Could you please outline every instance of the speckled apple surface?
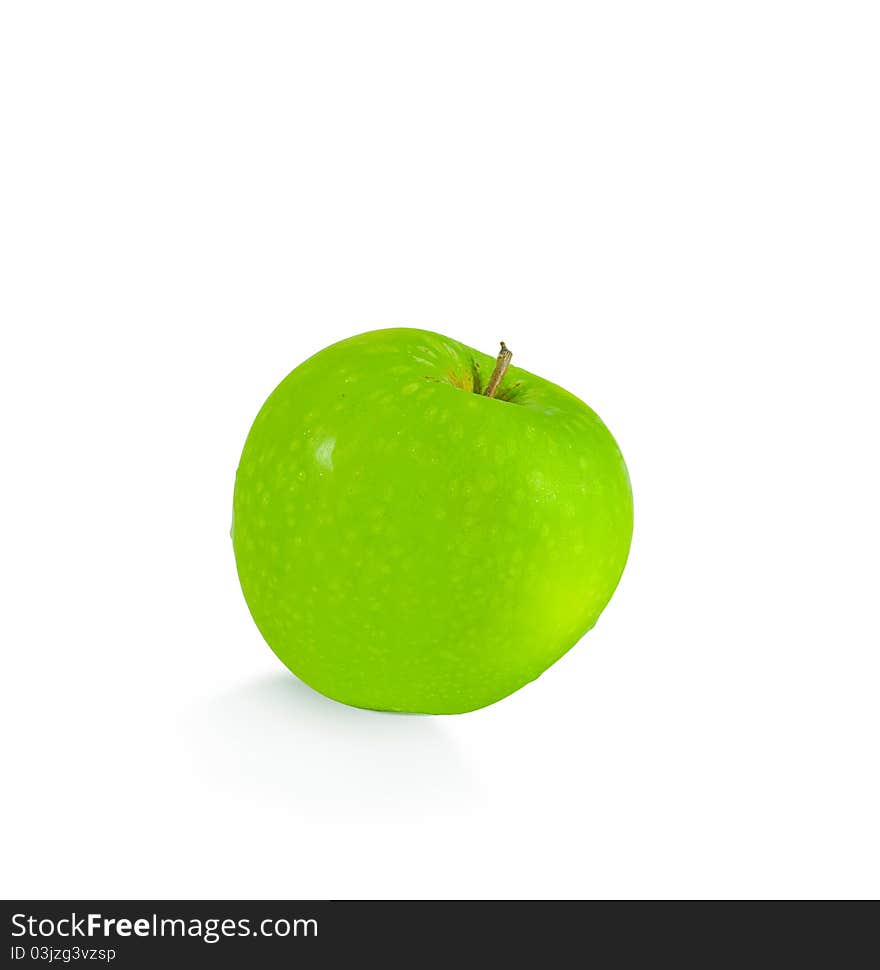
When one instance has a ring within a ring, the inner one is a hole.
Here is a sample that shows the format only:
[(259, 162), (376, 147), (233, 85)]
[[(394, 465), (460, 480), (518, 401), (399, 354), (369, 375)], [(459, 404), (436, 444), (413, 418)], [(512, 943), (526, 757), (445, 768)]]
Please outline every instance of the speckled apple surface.
[(630, 545), (633, 515), (630, 482), (621, 452), (605, 425), (585, 403), (550, 382), (511, 365), (494, 399), (482, 395), (496, 359), (436, 333), (399, 328), (364, 333), (331, 346), (301, 364), (274, 390), (258, 414), (245, 443), (235, 482), (232, 538), (240, 582), (255, 623), (274, 652), (301, 679), (328, 697), (362, 708), (429, 713), (459, 713), (489, 705), (537, 678), (593, 626), (621, 578)]

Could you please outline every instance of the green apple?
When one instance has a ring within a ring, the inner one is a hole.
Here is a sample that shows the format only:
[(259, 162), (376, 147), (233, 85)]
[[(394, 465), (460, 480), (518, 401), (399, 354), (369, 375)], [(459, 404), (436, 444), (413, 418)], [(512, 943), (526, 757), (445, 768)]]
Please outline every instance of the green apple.
[(242, 590), (259, 631), (280, 659), (299, 677), (324, 695), (360, 708), (425, 713), (461, 713), (491, 704), (532, 681), (570, 649), (595, 623), (619, 582), (630, 546), (633, 513), (631, 487), (621, 452), (605, 425), (585, 403), (559, 387), (511, 364), (505, 347), (497, 360), (440, 334), (399, 328), (369, 332), (331, 345), (299, 366), (275, 389), (257, 415), (244, 446), (234, 488), (233, 543)]

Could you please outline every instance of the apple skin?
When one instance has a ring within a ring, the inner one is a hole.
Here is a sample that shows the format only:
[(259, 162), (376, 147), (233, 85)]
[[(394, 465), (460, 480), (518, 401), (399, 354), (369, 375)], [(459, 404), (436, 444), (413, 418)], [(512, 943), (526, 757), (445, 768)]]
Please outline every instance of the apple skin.
[(487, 384), (496, 359), (434, 332), (397, 328), (364, 333), (326, 348), (292, 371), (264, 403), (247, 437), (235, 481), (232, 535), (238, 573), (247, 604), (262, 635), (283, 663), (318, 692), (355, 707), (403, 712), (462, 713), (494, 703), (533, 680), (571, 648), (596, 621), (619, 582), (630, 546), (633, 516), (631, 484), (621, 452), (605, 425), (585, 403), (552, 383), (511, 365), (494, 399), (474, 392)]

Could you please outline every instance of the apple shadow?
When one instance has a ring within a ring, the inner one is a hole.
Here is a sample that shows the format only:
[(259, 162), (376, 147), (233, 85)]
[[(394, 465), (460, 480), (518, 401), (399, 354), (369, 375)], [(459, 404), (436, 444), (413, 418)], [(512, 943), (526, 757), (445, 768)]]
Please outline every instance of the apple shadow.
[(186, 744), (183, 753), (200, 782), (230, 798), (271, 799), (288, 811), (309, 816), (350, 818), (443, 815), (468, 811), (478, 793), (473, 776), (457, 745), (439, 718), (362, 710), (337, 703), (314, 691), (291, 674), (279, 671), (197, 705), (179, 726), (178, 738)]

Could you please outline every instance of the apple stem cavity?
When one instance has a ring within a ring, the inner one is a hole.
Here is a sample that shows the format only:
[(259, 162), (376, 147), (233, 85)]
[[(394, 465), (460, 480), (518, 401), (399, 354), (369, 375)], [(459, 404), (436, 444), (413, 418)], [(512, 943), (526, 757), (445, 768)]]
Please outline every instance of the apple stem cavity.
[(484, 392), (486, 397), (493, 398), (509, 366), (512, 359), (512, 352), (508, 349), (502, 340), (500, 344), (501, 349), (498, 355), (494, 369)]

